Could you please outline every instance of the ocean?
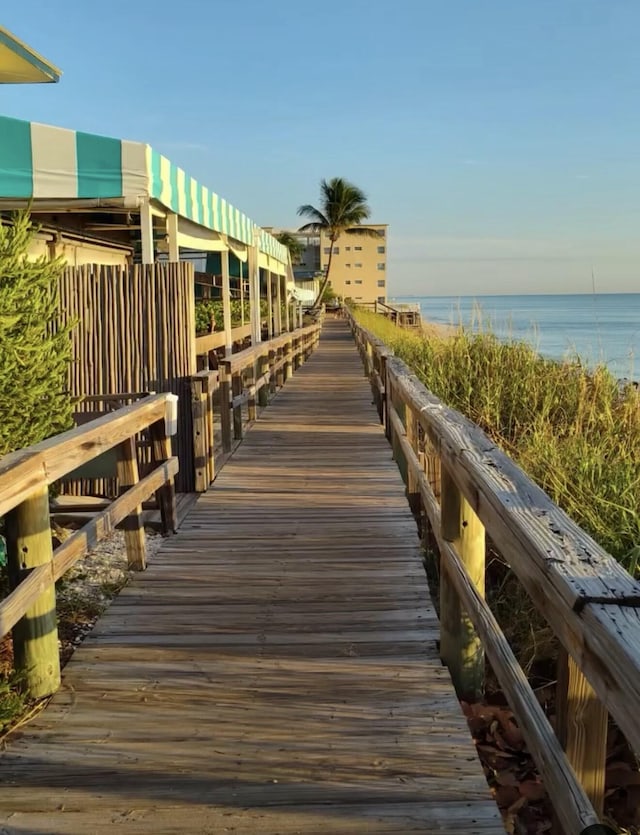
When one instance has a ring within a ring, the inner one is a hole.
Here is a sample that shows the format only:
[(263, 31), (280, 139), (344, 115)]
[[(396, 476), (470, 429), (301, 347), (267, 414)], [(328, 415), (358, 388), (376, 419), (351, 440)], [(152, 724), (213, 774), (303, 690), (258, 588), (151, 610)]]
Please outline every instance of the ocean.
[(498, 336), (528, 342), (542, 355), (555, 359), (579, 356), (588, 367), (604, 363), (617, 378), (640, 379), (640, 294), (597, 294), (572, 295), (530, 295), (398, 297), (389, 301), (419, 303), (424, 320), (445, 324), (463, 324), (477, 328), (481, 320), (485, 328), (489, 326)]

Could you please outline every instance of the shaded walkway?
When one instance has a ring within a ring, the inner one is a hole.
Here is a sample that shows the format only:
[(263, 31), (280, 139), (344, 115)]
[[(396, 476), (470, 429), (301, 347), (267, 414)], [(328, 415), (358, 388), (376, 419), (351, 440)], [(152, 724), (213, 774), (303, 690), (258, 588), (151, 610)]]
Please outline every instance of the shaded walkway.
[(1, 763), (0, 818), (6, 832), (55, 833), (145, 833), (410, 833), (497, 833), (503, 831), (447, 674), (437, 657), (437, 621), (428, 597), (415, 528), (391, 453), (377, 419), (356, 350), (343, 322), (328, 322), (318, 351), (265, 411), (208, 493), (201, 497), (175, 538), (168, 540), (148, 571), (124, 590), (64, 671), (64, 688), (39, 720), (8, 744)]

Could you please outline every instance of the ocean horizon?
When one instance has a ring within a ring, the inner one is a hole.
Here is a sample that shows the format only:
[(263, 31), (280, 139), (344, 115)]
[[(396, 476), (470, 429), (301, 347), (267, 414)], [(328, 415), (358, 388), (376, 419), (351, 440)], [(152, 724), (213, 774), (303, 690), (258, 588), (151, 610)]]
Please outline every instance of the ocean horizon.
[(615, 377), (637, 380), (640, 376), (640, 369), (636, 360), (640, 351), (640, 293), (559, 293), (555, 294), (522, 294), (446, 296), (396, 296), (389, 301), (419, 304), (423, 319), (437, 324), (462, 325), (477, 330), (489, 328), (501, 338), (526, 342), (543, 356), (558, 360), (578, 357), (587, 366), (605, 365)]

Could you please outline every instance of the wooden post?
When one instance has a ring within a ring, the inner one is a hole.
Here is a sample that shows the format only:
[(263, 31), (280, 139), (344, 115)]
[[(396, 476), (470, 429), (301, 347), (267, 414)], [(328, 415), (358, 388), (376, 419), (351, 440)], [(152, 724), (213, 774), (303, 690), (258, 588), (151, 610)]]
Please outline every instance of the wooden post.
[(195, 480), (195, 492), (205, 492), (208, 486), (207, 471), (207, 432), (205, 419), (206, 403), (202, 388), (202, 379), (194, 378), (191, 382), (194, 460)]
[[(242, 439), (243, 435), (242, 414), (242, 404), (237, 405), (233, 405), (233, 418), (234, 438), (238, 440)], [(242, 373), (238, 371), (232, 374), (232, 384), (231, 389), (233, 398), (242, 395), (243, 391), (243, 386)]]
[[(267, 407), (269, 400), (269, 388), (268, 384), (261, 384), (261, 385), (258, 391), (258, 402), (261, 407)], [(257, 362), (258, 364), (258, 376), (259, 378), (264, 376), (268, 370), (269, 364), (268, 354), (261, 354), (258, 358)]]
[(275, 318), (275, 335), (278, 336), (282, 333), (283, 329), (282, 312), (282, 277), (278, 274), (276, 274), (276, 295)]
[(202, 380), (202, 393), (204, 404), (204, 415), (206, 434), (206, 458), (207, 480), (208, 486), (214, 480), (215, 474), (215, 438), (213, 398), (215, 386), (212, 375), (205, 375)]
[(276, 387), (281, 388), (284, 384), (284, 364), (281, 362), (284, 358), (284, 349), (281, 344), (276, 351), (275, 357), (278, 367), (276, 373)]
[(257, 406), (256, 391), (255, 389), (257, 376), (256, 369), (256, 360), (254, 359), (249, 368), (249, 376), (250, 374), (249, 384), (252, 390), (249, 395), (248, 402), (248, 421), (255, 421), (257, 418)]
[[(140, 571), (146, 569), (146, 545), (144, 529), (142, 521), (142, 506), (138, 505), (134, 510), (123, 522), (128, 563), (129, 569)], [(117, 475), (121, 494), (125, 492), (127, 488), (138, 483), (139, 477), (136, 450), (135, 438), (130, 438), (118, 445)]]
[(230, 398), (231, 394), (230, 379), (230, 363), (222, 362), (219, 367), (220, 410), (222, 442), (223, 451), (227, 453), (231, 452), (232, 446), (232, 434), (230, 408)]
[(274, 335), (273, 321), (274, 321), (272, 281), (272, 273), (268, 270), (265, 271), (266, 281), (267, 307), (267, 339), (271, 340)]
[(275, 365), (277, 357), (276, 351), (271, 347), (268, 353), (269, 381), (268, 389), (271, 396), (276, 393), (276, 382)]
[(284, 367), (284, 377), (285, 381), (290, 379), (293, 375), (293, 359), (292, 355), (293, 345), (293, 341), (290, 339), (288, 339), (284, 347), (285, 364)]
[[(422, 523), (421, 516), (422, 501), (418, 486), (418, 482), (413, 469), (407, 461), (407, 497), (409, 505), (417, 524), (419, 532), (421, 532)], [(414, 412), (410, 406), (405, 403), (405, 430), (407, 439), (417, 458), (419, 459), (418, 428)]]
[[(225, 250), (220, 253), (221, 257), (222, 287), (223, 315), (223, 320), (225, 336), (225, 356), (230, 356), (232, 352), (232, 338), (230, 282), (229, 273), (229, 251)], [(242, 285), (242, 276), (239, 283)], [(242, 273), (242, 262), (240, 272)]]
[(179, 262), (178, 225), (178, 215), (169, 211), (166, 218), (166, 229), (168, 240), (168, 244), (169, 248), (168, 257), (169, 262)]
[[(55, 592), (53, 581), (13, 628), (14, 667), (22, 676), (23, 688), (32, 698), (40, 698), (53, 694), (60, 685), (60, 670)], [(14, 588), (33, 568), (51, 562), (53, 556), (49, 514), (49, 498), (47, 484), (40, 486), (23, 502), (6, 516), (7, 554), (11, 584)]]
[(140, 208), (141, 240), (141, 256), (142, 264), (154, 264), (154, 258), (153, 223), (153, 216), (151, 211), (151, 207), (148, 197), (142, 201)]
[(607, 747), (608, 713), (571, 656), (561, 647), (558, 662), (558, 679), (556, 705), (556, 733), (564, 749), (578, 779), (588, 796), (598, 816), (603, 816)]
[[(469, 618), (462, 610), (458, 596), (447, 572), (446, 561), (442, 561), (440, 575), (440, 614), (441, 636), (440, 655), (450, 671), (458, 696), (462, 698), (479, 698), (484, 694), (484, 654), (480, 640)], [(480, 595), (484, 598), (485, 586), (485, 534), (484, 527), (471, 507), (454, 482), (447, 468), (442, 467), (441, 523), (443, 539), (452, 543)]]
[[(163, 529), (163, 533), (175, 533), (178, 527), (174, 479), (172, 476), (156, 493), (156, 499), (159, 505)], [(171, 438), (166, 435), (165, 421), (161, 420), (150, 426), (150, 432), (153, 448), (153, 457), (154, 463), (158, 464), (172, 457)]]

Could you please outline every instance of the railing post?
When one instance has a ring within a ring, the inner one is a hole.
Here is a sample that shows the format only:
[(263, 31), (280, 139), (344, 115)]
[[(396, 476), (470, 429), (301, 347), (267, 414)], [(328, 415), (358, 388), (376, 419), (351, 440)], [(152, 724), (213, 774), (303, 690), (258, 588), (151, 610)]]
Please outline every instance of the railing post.
[[(481, 642), (469, 618), (462, 610), (458, 596), (447, 572), (446, 560), (441, 559), (440, 582), (440, 595), (441, 657), (450, 670), (453, 682), (459, 697), (478, 698), (484, 694), (484, 653)], [(441, 515), (442, 535), (445, 540), (452, 543), (480, 595), (484, 598), (485, 584), (485, 530), (479, 519), (455, 483), (447, 467), (442, 467)]]
[[(269, 385), (262, 382), (258, 391), (258, 402), (261, 408), (267, 407), (269, 400)], [(269, 366), (268, 354), (263, 353), (258, 358), (258, 377), (261, 378), (267, 373)]]
[(196, 492), (205, 492), (208, 486), (207, 469), (207, 440), (206, 417), (206, 404), (201, 378), (192, 378), (191, 383), (191, 391), (194, 457), (195, 482), (194, 487)]
[(578, 778), (589, 798), (598, 816), (603, 816), (607, 750), (608, 713), (571, 656), (561, 647), (558, 662), (558, 679), (556, 703), (556, 733)]
[[(14, 627), (13, 632), (14, 666), (21, 675), (24, 688), (32, 698), (41, 698), (52, 694), (60, 687), (60, 670), (55, 591), (53, 581)], [(6, 516), (7, 552), (11, 583), (14, 588), (34, 567), (52, 562), (53, 555), (49, 513), (49, 497), (47, 485), (43, 484)]]
[[(422, 530), (421, 510), (422, 506), (421, 496), (418, 488), (418, 482), (413, 469), (407, 461), (407, 499), (411, 510), (416, 520), (420, 534)], [(405, 431), (407, 440), (419, 461), (420, 459), (420, 453), (418, 447), (418, 427), (414, 412), (410, 406), (405, 403)]]
[[(123, 522), (128, 565), (131, 570), (141, 571), (146, 568), (146, 545), (144, 529), (142, 521), (142, 506), (138, 505), (134, 510)], [(120, 493), (124, 493), (126, 489), (138, 483), (139, 478), (136, 449), (135, 436), (126, 440), (118, 445), (117, 475)]]
[(276, 373), (276, 387), (281, 388), (284, 384), (284, 366), (283, 362), (284, 358), (284, 349), (282, 343), (278, 348), (276, 352), (276, 359), (278, 366)]
[[(175, 494), (175, 483), (173, 477), (170, 477), (165, 484), (156, 493), (156, 499), (159, 506), (164, 533), (176, 532), (178, 527)], [(154, 463), (158, 464), (172, 457), (172, 450), (171, 439), (167, 432), (165, 419), (150, 425), (150, 434), (152, 442)]]
[(257, 417), (256, 382), (257, 378), (256, 369), (256, 361), (254, 357), (249, 369), (249, 381), (250, 391), (247, 404), (248, 408), (248, 421), (255, 421)]
[[(243, 437), (242, 410), (242, 404), (237, 405), (233, 404), (233, 418), (234, 438), (240, 441)], [(243, 385), (242, 372), (238, 371), (232, 374), (232, 396), (234, 399), (243, 394)]]
[(208, 486), (214, 480), (215, 474), (215, 442), (214, 419), (213, 395), (215, 387), (212, 383), (212, 375), (206, 375), (202, 381), (202, 388), (204, 401), (204, 405), (206, 437), (206, 457), (207, 479)]
[(277, 386), (276, 383), (276, 374), (275, 367), (277, 356), (276, 351), (272, 348), (270, 348), (268, 353), (269, 373), (269, 380), (268, 391), (271, 396), (275, 394)]
[(230, 398), (231, 394), (230, 383), (230, 362), (220, 362), (219, 371), (220, 413), (221, 424), (222, 446), (225, 453), (231, 452), (232, 446), (232, 432), (230, 408)]
[(285, 344), (284, 349), (285, 362), (284, 369), (284, 377), (285, 381), (290, 379), (293, 375), (293, 359), (292, 355), (293, 345), (293, 341), (290, 339), (288, 339)]

